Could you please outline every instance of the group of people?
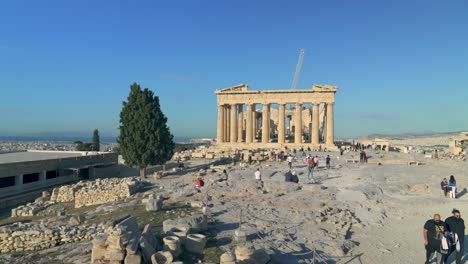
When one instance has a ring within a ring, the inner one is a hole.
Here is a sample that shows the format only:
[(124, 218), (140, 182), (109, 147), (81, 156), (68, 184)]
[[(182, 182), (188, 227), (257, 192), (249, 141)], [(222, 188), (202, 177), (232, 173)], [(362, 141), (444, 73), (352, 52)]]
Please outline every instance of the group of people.
[[(195, 183), (195, 189), (197, 192), (201, 192), (201, 190), (204, 186), (205, 184), (201, 176), (197, 176)], [(223, 170), (223, 172), (221, 175), (220, 174), (216, 180), (215, 178), (215, 182), (226, 182), (227, 185), (229, 185), (227, 182), (229, 177), (227, 171), (228, 170)]]
[[(298, 176), (294, 170), (292, 170), (294, 158), (292, 154), (285, 155), (283, 150), (276, 155), (271, 156), (280, 161), (284, 159), (288, 162), (289, 172), (285, 176), (285, 181), (294, 182), (298, 184), (299, 180)], [(319, 161), (318, 154), (314, 157), (309, 154), (305, 157), (305, 162), (307, 165), (308, 175), (308, 179), (311, 179), (313, 176), (313, 171), (318, 171)], [(199, 192), (204, 187), (204, 182), (202, 178), (198, 176), (195, 182), (195, 189)], [(228, 175), (225, 169), (216, 181), (228, 181)], [(262, 181), (262, 176), (261, 172), (258, 167), (254, 173), (256, 181)], [(331, 164), (331, 159), (328, 154), (325, 160), (326, 168), (330, 170)], [(248, 163), (250, 164), (252, 160), (252, 154), (248, 154)], [(300, 151), (304, 152), (304, 149), (300, 149)], [(285, 147), (285, 151), (287, 151), (287, 147)], [(294, 149), (292, 153), (296, 152)]]
[(444, 221), (441, 220), (440, 214), (435, 214), (433, 218), (427, 221), (424, 226), (423, 231), (424, 244), (426, 251), (426, 264), (430, 263), (430, 259), (435, 252), (438, 264), (444, 264), (451, 254), (455, 253), (456, 264), (461, 264), (463, 255), (465, 230), (464, 220), (461, 218), (461, 214), (459, 210), (453, 208), (452, 215)]
[(455, 178), (453, 175), (451, 175), (449, 181), (446, 180), (448, 179), (444, 177), (440, 184), (441, 190), (445, 197), (456, 199), (456, 192), (457, 186)]

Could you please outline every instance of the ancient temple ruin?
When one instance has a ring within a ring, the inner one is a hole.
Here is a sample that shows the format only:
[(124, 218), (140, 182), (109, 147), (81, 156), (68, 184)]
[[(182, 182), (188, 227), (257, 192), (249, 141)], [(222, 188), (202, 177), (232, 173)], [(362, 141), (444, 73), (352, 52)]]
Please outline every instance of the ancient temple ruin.
[(313, 85), (311, 89), (291, 90), (249, 90), (248, 85), (242, 84), (216, 91), (218, 107), (217, 141), (219, 145), (231, 147), (257, 148), (264, 147), (280, 147), (284, 145), (292, 147), (310, 147), (315, 149), (320, 147), (331, 149), (335, 148), (334, 141), (334, 108), (335, 94), (338, 89), (338, 86), (322, 85)]

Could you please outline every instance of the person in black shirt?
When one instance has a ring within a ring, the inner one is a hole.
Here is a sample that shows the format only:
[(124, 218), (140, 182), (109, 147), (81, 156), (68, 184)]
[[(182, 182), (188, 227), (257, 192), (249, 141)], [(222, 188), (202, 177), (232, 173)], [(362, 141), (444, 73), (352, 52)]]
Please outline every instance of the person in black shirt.
[(330, 169), (331, 161), (331, 159), (329, 155), (327, 155), (326, 160), (326, 165), (327, 169)]
[[(459, 245), (457, 248), (456, 243), (452, 249), (453, 251), (448, 254), (447, 258), (454, 251), (456, 251), (456, 264), (461, 264), (464, 251), (464, 244), (465, 228), (464, 221), (461, 217), (460, 211), (454, 208), (452, 212), (453, 216), (449, 217), (445, 220), (445, 223), (449, 232), (451, 232), (455, 235), (456, 234), (458, 238)], [(456, 239), (454, 242), (457, 243)]]
[(436, 252), (437, 260), (437, 264), (442, 264), (445, 258), (445, 257), (441, 252), (440, 247), (441, 249), (441, 237), (446, 231), (445, 223), (440, 220), (440, 214), (435, 214), (433, 218), (429, 220), (425, 223), (423, 232), (425, 249), (426, 249), (426, 264), (428, 264), (433, 253)]

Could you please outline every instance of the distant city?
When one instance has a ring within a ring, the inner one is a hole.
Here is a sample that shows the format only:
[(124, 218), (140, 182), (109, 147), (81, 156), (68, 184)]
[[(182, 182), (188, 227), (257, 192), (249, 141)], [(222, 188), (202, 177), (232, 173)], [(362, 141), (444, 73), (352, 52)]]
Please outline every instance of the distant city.
[[(75, 141), (82, 141), (84, 142), (92, 140), (88, 137), (53, 136), (0, 136), (0, 153), (12, 152), (30, 150), (42, 150), (65, 151), (72, 151), (76, 150), (76, 146)], [(117, 146), (116, 137), (101, 137), (101, 151), (112, 151)], [(209, 141), (212, 139), (206, 138), (176, 137), (173, 140), (177, 143), (196, 143), (204, 141)]]

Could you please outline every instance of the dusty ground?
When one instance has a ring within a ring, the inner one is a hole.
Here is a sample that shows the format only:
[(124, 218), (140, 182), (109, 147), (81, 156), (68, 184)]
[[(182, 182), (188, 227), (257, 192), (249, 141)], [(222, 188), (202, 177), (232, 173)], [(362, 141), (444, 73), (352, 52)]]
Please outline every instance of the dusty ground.
[[(421, 154), (408, 154), (388, 152), (368, 152), (369, 164), (352, 164), (344, 161), (357, 157), (356, 153), (348, 153), (338, 158), (339, 153), (326, 153), (310, 153), (319, 156), (322, 164), (311, 180), (307, 179), (306, 167), (300, 152), (292, 168), (299, 174), (300, 184), (284, 183), (284, 176), (289, 170), (285, 162), (263, 162), (245, 166), (226, 164), (219, 168), (227, 168), (229, 175), (228, 184), (215, 182), (220, 171), (203, 176), (206, 184), (201, 193), (195, 192), (193, 187), (195, 178), (201, 168), (208, 168), (213, 161), (198, 160), (187, 162), (188, 168), (184, 171), (170, 174), (161, 180), (148, 180), (154, 184), (154, 189), (169, 196), (168, 204), (201, 201), (209, 204), (212, 217), (209, 258), (212, 263), (221, 253), (234, 247), (233, 234), (242, 221), (242, 230), (247, 233), (249, 242), (255, 246), (266, 248), (276, 263), (313, 263), (314, 255), (317, 262), (321, 259), (328, 263), (423, 263), (424, 257), (422, 226), (435, 213), (440, 213), (443, 218), (448, 217), (453, 207), (461, 210), (463, 217), (468, 210), (467, 196), (463, 190), (467, 185), (468, 163), (454, 160), (439, 160), (427, 159)], [(0, 256), (0, 261), (12, 263), (86, 263), (90, 254), (90, 244), (85, 242), (77, 246), (67, 245), (41, 252)], [(441, 178), (455, 175), (461, 193), (458, 200), (443, 198), (438, 188)], [(254, 181), (254, 172), (259, 167), (262, 173), (263, 185)], [(332, 157), (332, 168), (328, 170), (322, 166), (327, 154)], [(407, 166), (408, 160), (416, 160), (426, 163), (420, 166)]]

